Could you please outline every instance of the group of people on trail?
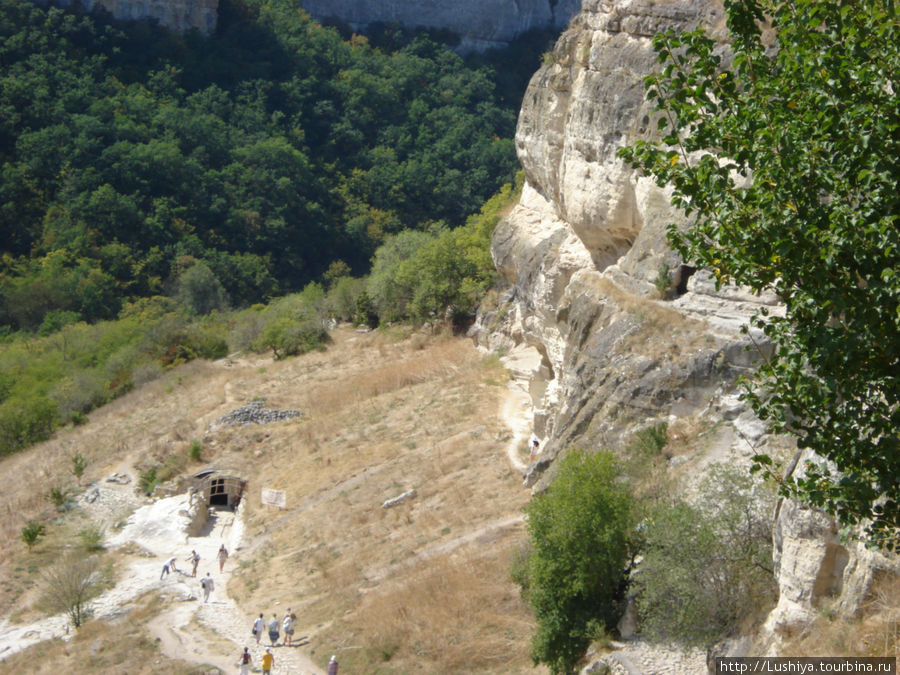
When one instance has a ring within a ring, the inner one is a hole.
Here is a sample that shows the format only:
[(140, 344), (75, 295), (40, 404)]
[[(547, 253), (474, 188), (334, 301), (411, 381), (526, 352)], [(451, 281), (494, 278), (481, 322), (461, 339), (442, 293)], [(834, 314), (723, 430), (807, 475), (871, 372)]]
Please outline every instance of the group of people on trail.
[[(252, 662), (252, 656), (249, 651), (249, 647), (245, 647), (239, 659), (238, 666), (239, 666), (241, 675), (249, 675)], [(261, 666), (263, 675), (270, 675), (275, 663), (275, 658), (268, 647), (262, 658)]]
[[(275, 658), (270, 649), (276, 646), (282, 633), (284, 634), (283, 646), (293, 646), (293, 637), (295, 632), (296, 614), (288, 607), (283, 618), (279, 620), (277, 613), (273, 613), (271, 619), (267, 623), (262, 612), (253, 622), (251, 632), (258, 646), (264, 631), (267, 631), (271, 644), (266, 650), (262, 658), (262, 670), (263, 674), (269, 674), (275, 663)], [(241, 657), (241, 673), (248, 672), (252, 659), (249, 650), (246, 646)], [(337, 675), (338, 663), (336, 657), (332, 656), (328, 666), (328, 675)], [(244, 664), (248, 666), (244, 671)]]
[[(243, 651), (240, 656), (238, 663), (240, 670), (240, 675), (249, 675), (251, 666), (253, 661), (248, 647), (244, 647)], [(270, 648), (266, 648), (265, 652), (262, 657), (261, 667), (263, 675), (270, 675), (275, 664), (275, 658)], [(327, 675), (338, 675), (338, 662), (335, 655), (332, 655), (327, 668)]]
[[(267, 623), (262, 612), (254, 621), (252, 627), (252, 634), (259, 646), (263, 631), (267, 631), (272, 647), (276, 647), (280, 636), (285, 635), (281, 646), (294, 647), (293, 639), (297, 616), (289, 607), (280, 621), (275, 612)], [(253, 659), (248, 647), (244, 647), (237, 664), (242, 675), (249, 675)], [(268, 646), (260, 661), (263, 675), (270, 675), (275, 663), (275, 658)], [(208, 602), (215, 585), (211, 574), (207, 572), (200, 582), (204, 598), (204, 602)], [(179, 572), (176, 565), (176, 556), (171, 556), (163, 565), (160, 580), (172, 572)], [(223, 543), (216, 554), (220, 572), (224, 572), (224, 566), (230, 554)], [(191, 577), (196, 577), (200, 556), (195, 549), (184, 560), (191, 563)], [(328, 675), (338, 675), (338, 663), (336, 657), (332, 656), (327, 669)]]
[[(209, 571), (206, 576), (201, 579), (201, 588), (203, 592), (204, 602), (208, 602), (211, 593), (215, 587), (214, 581)], [(197, 570), (200, 560), (200, 556), (196, 550), (192, 550), (185, 560), (191, 563), (192, 567), (190, 576), (194, 579), (197, 575)], [(163, 565), (160, 578), (161, 579), (172, 572), (179, 572), (176, 566), (176, 557), (172, 555)], [(223, 543), (215, 556), (219, 563), (220, 574), (224, 571), (224, 566), (229, 554)]]
[(288, 608), (282, 620), (279, 620), (277, 614), (273, 613), (271, 620), (266, 624), (263, 613), (260, 613), (253, 623), (251, 631), (258, 645), (264, 629), (267, 630), (272, 647), (275, 647), (282, 632), (284, 633), (284, 639), (283, 646), (293, 646), (293, 636), (295, 631), (296, 615)]

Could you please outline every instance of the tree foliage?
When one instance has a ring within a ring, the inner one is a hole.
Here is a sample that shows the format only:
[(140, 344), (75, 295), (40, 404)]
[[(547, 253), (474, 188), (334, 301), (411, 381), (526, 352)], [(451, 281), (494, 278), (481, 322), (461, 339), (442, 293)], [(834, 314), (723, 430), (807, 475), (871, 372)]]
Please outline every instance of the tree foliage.
[(669, 500), (653, 509), (643, 524), (642, 560), (633, 579), (632, 589), (636, 594), (642, 634), (653, 639), (706, 647), (738, 631), (750, 616), (763, 616), (777, 597), (771, 564), (772, 552), (771, 512), (772, 491), (757, 483), (743, 470), (721, 466), (714, 467), (702, 484), (696, 498), (690, 502)]
[(627, 568), (633, 551), (633, 509), (631, 493), (612, 454), (574, 451), (559, 462), (559, 470), (545, 493), (535, 497), (526, 508), (531, 547), (527, 575), (527, 597), (535, 612), (539, 627), (531, 645), (534, 662), (547, 664), (554, 673), (570, 673), (596, 634), (614, 627), (619, 615)]
[(491, 236), (503, 212), (513, 204), (520, 193), (523, 177), (520, 172), (514, 184), (506, 184), (460, 227), (451, 230), (437, 222), (427, 232), (405, 231), (391, 237), (376, 250), (366, 286), (367, 294), (381, 319), (387, 321), (405, 319), (422, 321), (446, 319), (455, 324), (463, 324), (472, 318), (481, 300), (496, 278), (496, 271), (490, 253)]
[(45, 533), (45, 525), (36, 520), (30, 519), (22, 529), (20, 535), (23, 542), (30, 551), (33, 547)]
[[(657, 102), (660, 142), (639, 142), (621, 155), (674, 188), (673, 202), (694, 219), (687, 232), (670, 228), (670, 239), (683, 257), (711, 270), (719, 284), (735, 282), (757, 290), (774, 289), (785, 305), (784, 317), (762, 313), (753, 320), (774, 346), (774, 356), (764, 363), (745, 394), (757, 413), (777, 431), (795, 433), (800, 447), (812, 449), (825, 461), (808, 462), (804, 473), (783, 478), (783, 494), (799, 497), (836, 515), (843, 525), (865, 523), (870, 541), (896, 547), (900, 510), (896, 488), (900, 470), (900, 229), (898, 225), (900, 120), (897, 74), (900, 70), (900, 26), (891, 0), (816, 1), (730, 0), (726, 5), (732, 47), (727, 55), (703, 31), (661, 34), (654, 39), (663, 71), (647, 78), (647, 96)], [(758, 465), (772, 469), (772, 458), (759, 454)]]
[[(1, 0), (0, 5), (0, 289), (0, 325), (35, 331), (50, 311), (72, 312), (87, 322), (116, 317), (124, 302), (169, 291), (179, 283), (178, 259), (188, 255), (208, 267), (230, 301), (241, 307), (299, 289), (320, 276), (334, 260), (344, 260), (355, 273), (365, 272), (373, 251), (391, 234), (438, 220), (457, 227), (503, 184), (511, 180), (515, 169), (513, 105), (496, 100), (497, 73), (486, 67), (469, 67), (460, 56), (424, 36), (409, 37), (382, 50), (359, 36), (346, 41), (333, 29), (323, 28), (288, 0), (234, 0), (222, 3), (219, 28), (213, 36), (174, 35), (146, 23), (112, 23), (105, 18), (19, 0)], [(211, 279), (198, 268), (181, 282), (215, 291)], [(222, 304), (217, 291), (196, 308)], [(202, 299), (188, 290), (188, 301)]]

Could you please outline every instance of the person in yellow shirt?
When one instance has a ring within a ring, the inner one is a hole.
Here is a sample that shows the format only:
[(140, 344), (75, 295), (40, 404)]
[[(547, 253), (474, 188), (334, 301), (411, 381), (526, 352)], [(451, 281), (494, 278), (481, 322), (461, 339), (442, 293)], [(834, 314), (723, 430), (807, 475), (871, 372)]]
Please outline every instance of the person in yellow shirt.
[(274, 665), (274, 657), (271, 652), (271, 651), (268, 647), (265, 653), (262, 658), (262, 671), (263, 675), (271, 675), (271, 670)]

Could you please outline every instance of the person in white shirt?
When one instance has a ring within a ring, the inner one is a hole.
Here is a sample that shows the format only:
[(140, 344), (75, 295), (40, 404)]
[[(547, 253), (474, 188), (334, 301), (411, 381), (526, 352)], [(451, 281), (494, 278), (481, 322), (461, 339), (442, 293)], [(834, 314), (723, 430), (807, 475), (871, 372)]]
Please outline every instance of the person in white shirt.
[(209, 595), (214, 589), (214, 582), (209, 572), (208, 572), (206, 577), (201, 580), (201, 586), (203, 590), (204, 594), (204, 602), (208, 602)]
[(265, 629), (265, 621), (262, 613), (260, 613), (258, 618), (254, 622), (252, 630), (254, 636), (256, 640), (257, 644), (259, 644), (261, 636)]

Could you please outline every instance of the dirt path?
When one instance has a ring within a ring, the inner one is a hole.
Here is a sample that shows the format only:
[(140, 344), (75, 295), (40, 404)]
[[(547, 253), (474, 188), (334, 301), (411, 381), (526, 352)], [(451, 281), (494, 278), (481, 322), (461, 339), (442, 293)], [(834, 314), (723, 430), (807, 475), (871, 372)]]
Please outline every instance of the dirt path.
[(526, 471), (529, 465), (520, 456), (520, 450), (531, 436), (532, 422), (532, 401), (528, 389), (531, 378), (540, 365), (540, 356), (535, 349), (515, 350), (501, 360), (511, 375), (501, 412), (501, 418), (513, 434), (507, 446), (506, 452), (510, 463), (515, 470), (522, 472)]
[(528, 468), (528, 464), (520, 459), (520, 449), (530, 436), (530, 421), (525, 411), (530, 411), (531, 401), (527, 393), (521, 390), (518, 386), (511, 384), (509, 389), (505, 396), (503, 407), (501, 411), (502, 420), (509, 426), (513, 434), (507, 445), (506, 453), (512, 467), (519, 472), (523, 472)]
[[(124, 528), (109, 539), (108, 546), (137, 545), (146, 555), (131, 563), (114, 588), (104, 593), (90, 605), (95, 619), (112, 619), (126, 612), (129, 604), (147, 592), (156, 591), (173, 602), (169, 608), (149, 624), (152, 635), (159, 638), (161, 649), (167, 656), (203, 665), (213, 665), (231, 671), (244, 646), (250, 646), (256, 663), (260, 663), (264, 648), (251, 641), (250, 628), (252, 617), (243, 616), (227, 593), (227, 580), (236, 561), (230, 556), (221, 574), (218, 569), (216, 554), (221, 544), (233, 552), (239, 547), (243, 529), (240, 519), (230, 512), (218, 511), (198, 537), (188, 537), (187, 532), (188, 517), (180, 513), (188, 507), (188, 496), (184, 494), (155, 501), (140, 507), (130, 516)], [(5, 622), (0, 626), (0, 659), (45, 640), (71, 638), (67, 615), (57, 615), (30, 624), (12, 625)], [(302, 648), (285, 648), (277, 647), (276, 661), (283, 672), (319, 675), (323, 672), (307, 656)], [(98, 502), (115, 501), (115, 494), (127, 491), (127, 487), (104, 484), (93, 489), (99, 490)], [(208, 602), (203, 602), (199, 579), (207, 573), (214, 579), (215, 587)], [(190, 565), (184, 558), (194, 549), (201, 557), (197, 578), (190, 577)], [(164, 560), (176, 555), (178, 570), (160, 579)]]
[[(174, 606), (152, 621), (150, 627), (152, 635), (159, 638), (162, 651), (168, 656), (200, 664), (211, 664), (231, 671), (245, 645), (250, 648), (255, 664), (261, 663), (267, 640), (258, 647), (249, 632), (254, 616), (246, 616), (227, 594), (227, 583), (230, 572), (235, 566), (243, 536), (241, 516), (220, 510), (199, 537), (183, 537), (183, 542), (177, 542), (180, 551), (196, 550), (201, 557), (197, 579), (180, 574), (176, 582), (185, 586), (180, 596), (190, 600)], [(275, 647), (273, 651), (280, 670), (301, 675), (318, 675), (324, 672), (310, 660), (302, 648)], [(198, 579), (206, 573), (210, 573), (216, 584), (208, 602), (203, 602)], [(232, 552), (225, 565), (223, 572), (219, 573), (216, 555), (221, 543)], [(171, 547), (176, 541), (164, 539), (164, 543)], [(155, 524), (159, 519), (151, 517), (148, 523)], [(144, 538), (131, 536), (139, 542)], [(183, 506), (186, 502), (182, 501), (175, 506)], [(171, 499), (186, 499), (182, 496)]]

